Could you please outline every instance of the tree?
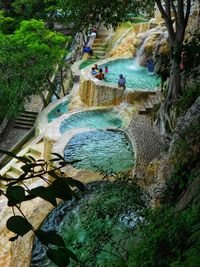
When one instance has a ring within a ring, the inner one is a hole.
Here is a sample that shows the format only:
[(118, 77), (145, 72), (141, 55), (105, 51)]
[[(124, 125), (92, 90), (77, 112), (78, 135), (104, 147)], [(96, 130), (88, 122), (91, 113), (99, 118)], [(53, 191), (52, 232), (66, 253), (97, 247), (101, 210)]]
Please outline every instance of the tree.
[(23, 21), (19, 29), (14, 34), (8, 35), (0, 34), (0, 86), (1, 90), (0, 99), (0, 103), (3, 108), (0, 111), (0, 117), (7, 115), (10, 117), (15, 117), (23, 109), (24, 103), (31, 95), (40, 94), (46, 89), (52, 91), (53, 87), (51, 83), (49, 85), (50, 78), (55, 71), (55, 67), (59, 63), (66, 52), (65, 49), (66, 44), (69, 38), (59, 33), (52, 32), (45, 28), (44, 22), (35, 20), (28, 21)]
[[(168, 31), (169, 36), (168, 40), (170, 48), (170, 80), (167, 98), (167, 104), (172, 100), (176, 99), (180, 96), (181, 92), (180, 77), (180, 67), (181, 53), (183, 48), (183, 44), (185, 35), (185, 31), (187, 26), (191, 8), (191, 0), (183, 1), (185, 0), (176, 0), (178, 1), (172, 0), (168, 1), (166, 0), (162, 2), (161, 0), (155, 0), (156, 4), (164, 20)], [(173, 11), (173, 16), (172, 14)]]

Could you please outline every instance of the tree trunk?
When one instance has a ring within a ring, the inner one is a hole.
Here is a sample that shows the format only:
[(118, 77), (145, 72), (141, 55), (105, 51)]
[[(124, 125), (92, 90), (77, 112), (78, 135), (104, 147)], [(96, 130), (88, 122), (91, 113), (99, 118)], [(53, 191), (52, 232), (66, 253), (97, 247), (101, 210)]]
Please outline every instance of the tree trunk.
[(177, 100), (181, 94), (180, 74), (180, 68), (179, 64), (176, 59), (172, 58), (170, 60), (170, 74), (169, 87), (167, 96), (166, 101), (168, 102), (172, 100)]
[(60, 71), (60, 76), (61, 88), (63, 96), (65, 96), (65, 90), (63, 82), (63, 72), (62, 67)]
[(40, 95), (43, 105), (43, 107), (46, 107), (48, 104), (43, 94), (41, 93), (38, 94)]

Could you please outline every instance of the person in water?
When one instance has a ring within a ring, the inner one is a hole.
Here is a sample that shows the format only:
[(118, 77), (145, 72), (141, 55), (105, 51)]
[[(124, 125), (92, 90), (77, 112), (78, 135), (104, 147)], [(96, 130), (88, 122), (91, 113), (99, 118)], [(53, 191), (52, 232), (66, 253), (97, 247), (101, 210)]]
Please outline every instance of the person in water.
[(96, 67), (92, 67), (91, 72), (92, 75), (96, 75), (98, 73), (95, 68)]
[(124, 74), (121, 74), (119, 75), (118, 86), (123, 88), (124, 91), (126, 88), (126, 80), (124, 76), (122, 75)]
[(99, 79), (99, 80), (103, 80), (105, 77), (105, 76), (102, 69), (100, 69), (99, 72), (95, 77)]
[(60, 109), (57, 109), (56, 111), (56, 115), (59, 116), (63, 115), (62, 114), (62, 111), (61, 113)]
[(150, 57), (150, 58), (146, 60), (147, 64), (147, 68), (150, 73), (154, 73), (154, 62), (152, 57)]
[(96, 64), (95, 63), (94, 68), (96, 71), (97, 72), (99, 72), (98, 65)]
[(105, 68), (104, 72), (107, 73), (109, 72), (108, 67), (109, 66), (105, 66)]

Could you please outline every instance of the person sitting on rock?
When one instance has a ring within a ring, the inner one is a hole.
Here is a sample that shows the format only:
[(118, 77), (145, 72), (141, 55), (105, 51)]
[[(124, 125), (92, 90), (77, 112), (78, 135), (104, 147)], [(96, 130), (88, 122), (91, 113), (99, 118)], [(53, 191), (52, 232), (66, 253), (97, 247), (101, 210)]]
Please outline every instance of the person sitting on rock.
[(124, 76), (122, 75), (124, 74), (121, 74), (119, 75), (118, 86), (123, 88), (124, 91), (126, 88), (125, 83), (126, 85), (126, 80)]
[(99, 72), (95, 77), (99, 79), (99, 80), (103, 80), (105, 77), (102, 69), (100, 69)]

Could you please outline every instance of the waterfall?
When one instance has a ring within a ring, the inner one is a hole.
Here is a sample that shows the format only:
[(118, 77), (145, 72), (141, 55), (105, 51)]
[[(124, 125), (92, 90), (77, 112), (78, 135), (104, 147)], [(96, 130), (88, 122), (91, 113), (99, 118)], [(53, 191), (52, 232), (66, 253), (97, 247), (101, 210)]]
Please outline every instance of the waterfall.
[[(167, 37), (167, 32), (161, 27), (158, 27), (150, 29), (141, 37), (141, 44), (138, 49), (136, 55), (136, 60), (139, 65), (143, 65), (143, 67), (146, 63), (146, 59), (150, 56), (150, 54), (154, 57), (156, 53), (159, 49), (162, 43), (163, 43), (163, 39), (165, 42)], [(152, 52), (148, 51), (146, 51), (146, 49), (149, 44), (152, 44)]]

